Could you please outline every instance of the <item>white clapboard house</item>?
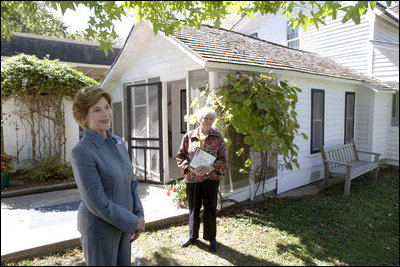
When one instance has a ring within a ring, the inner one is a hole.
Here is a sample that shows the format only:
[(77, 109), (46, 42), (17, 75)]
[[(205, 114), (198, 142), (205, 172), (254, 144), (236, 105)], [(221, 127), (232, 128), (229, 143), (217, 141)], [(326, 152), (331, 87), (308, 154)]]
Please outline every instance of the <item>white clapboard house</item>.
[[(367, 135), (365, 131), (356, 131), (355, 139), (360, 146), (369, 147), (374, 151), (382, 153), (386, 164), (399, 165), (399, 95), (398, 91), (399, 77), (399, 5), (395, 0), (392, 7), (386, 7), (378, 2), (376, 7), (373, 11), (369, 10), (365, 15), (361, 16), (360, 24), (356, 24), (352, 21), (341, 23), (345, 12), (339, 11), (336, 20), (328, 19), (325, 25), (320, 25), (318, 29), (312, 25), (306, 32), (301, 28), (297, 27), (293, 30), (286, 15), (263, 15), (257, 14), (253, 20), (245, 16), (230, 29), (268, 41), (294, 48), (315, 53), (333, 60), (338, 63), (371, 77), (378, 79), (392, 86), (397, 92), (387, 99), (375, 98), (374, 102), (359, 103), (356, 109), (357, 117), (368, 116), (372, 111), (375, 115), (367, 123), (363, 120), (355, 120), (359, 128), (366, 128), (377, 133)], [(391, 110), (390, 115), (386, 114), (388, 106)], [(353, 1), (346, 1), (345, 4), (351, 4)], [(376, 138), (379, 134), (380, 138)]]
[[(183, 134), (194, 126), (184, 121), (184, 115), (194, 112), (189, 106), (192, 101), (209, 83), (212, 89), (222, 85), (228, 73), (246, 72), (263, 73), (272, 71), (278, 80), (287, 80), (301, 88), (297, 108), (300, 131), (306, 133), (310, 138), (306, 141), (300, 136), (294, 140), (300, 149), (298, 160), (301, 168), (289, 171), (279, 168), (276, 176), (268, 179), (264, 190), (279, 193), (320, 180), (323, 175), (322, 159), (318, 149), (320, 144), (330, 145), (343, 144), (345, 140), (355, 139), (360, 150), (376, 150), (378, 143), (386, 142), (387, 127), (374, 127), (381, 117), (389, 118), (386, 123), (390, 123), (391, 106), (385, 105), (396, 91), (380, 81), (376, 81), (320, 55), (276, 44), (233, 31), (203, 25), (200, 31), (184, 26), (169, 37), (160, 32), (156, 34), (147, 22), (140, 21), (132, 30), (126, 41), (122, 50), (102, 82), (102, 86), (113, 95), (113, 132), (123, 137), (129, 150), (137, 178), (143, 181), (164, 183), (182, 176), (177, 169), (175, 159)], [(233, 159), (228, 159), (229, 167), (221, 184), (221, 191), (224, 195), (239, 201), (250, 199), (254, 192), (255, 187), (248, 175), (240, 175)], [(346, 115), (346, 110), (352, 113)]]

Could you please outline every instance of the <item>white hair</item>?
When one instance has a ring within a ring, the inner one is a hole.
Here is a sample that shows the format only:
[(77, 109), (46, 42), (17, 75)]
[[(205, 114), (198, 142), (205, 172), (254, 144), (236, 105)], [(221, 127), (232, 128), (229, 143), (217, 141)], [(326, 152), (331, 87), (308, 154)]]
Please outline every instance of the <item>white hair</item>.
[(211, 107), (205, 106), (201, 108), (197, 111), (197, 120), (200, 124), (200, 120), (204, 117), (208, 115), (211, 115), (214, 121), (216, 117), (216, 113), (215, 112)]

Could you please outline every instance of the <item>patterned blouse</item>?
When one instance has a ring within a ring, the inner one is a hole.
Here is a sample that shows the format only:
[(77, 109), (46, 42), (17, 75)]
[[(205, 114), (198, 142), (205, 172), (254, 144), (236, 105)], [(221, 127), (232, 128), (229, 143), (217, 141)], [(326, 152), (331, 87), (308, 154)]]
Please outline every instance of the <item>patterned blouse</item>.
[(202, 176), (197, 176), (192, 172), (187, 169), (190, 162), (194, 154), (195, 149), (200, 146), (200, 141), (198, 137), (199, 136), (200, 127), (196, 128), (196, 129), (189, 131), (183, 136), (181, 145), (178, 152), (176, 156), (177, 164), (183, 175), (186, 183), (195, 183), (202, 182), (206, 179), (211, 180), (220, 180), (220, 177), (224, 174), (224, 170), (226, 166), (226, 146), (223, 139), (222, 135), (217, 131), (211, 128), (205, 141), (203, 149), (207, 152), (215, 156), (216, 159), (213, 165), (214, 171), (206, 175)]

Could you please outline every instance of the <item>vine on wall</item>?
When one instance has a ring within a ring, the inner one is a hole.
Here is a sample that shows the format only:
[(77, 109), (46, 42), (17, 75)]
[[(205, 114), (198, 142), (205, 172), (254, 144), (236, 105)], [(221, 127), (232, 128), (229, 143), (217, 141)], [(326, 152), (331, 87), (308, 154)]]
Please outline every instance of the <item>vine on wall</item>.
[[(277, 165), (278, 156), (280, 156), (281, 163), (284, 168), (291, 170), (295, 167), (300, 168), (297, 158), (299, 148), (294, 141), (295, 137), (299, 134), (299, 126), (297, 119), (296, 105), (298, 101), (297, 93), (301, 92), (301, 89), (285, 81), (281, 81), (277, 82), (272, 73), (256, 75), (253, 73), (238, 73), (234, 75), (227, 74), (227, 83), (220, 87), (213, 90), (207, 88), (205, 92), (209, 104), (217, 111), (219, 115), (216, 122), (217, 127), (222, 123), (223, 127), (222, 134), (227, 137), (226, 133), (231, 129), (243, 136), (245, 145), (235, 152), (238, 157), (245, 153), (247, 158), (244, 162), (244, 167), (241, 171), (247, 173), (253, 162), (248, 152), (249, 148), (259, 156), (259, 162), (257, 168), (252, 169), (255, 174), (254, 178), (256, 182), (263, 181), (276, 173), (276, 168), (272, 165)], [(231, 140), (226, 137), (227, 146), (231, 146)], [(304, 139), (308, 139), (307, 134), (301, 133)]]
[[(32, 139), (31, 160), (36, 160), (51, 156), (60, 156), (65, 160), (66, 149), (65, 122), (64, 118), (65, 114), (63, 99), (71, 99), (79, 89), (85, 86), (97, 86), (98, 82), (86, 76), (71, 66), (58, 62), (59, 60), (39, 59), (35, 56), (21, 54), (8, 58), (2, 61), (1, 68), (1, 94), (2, 102), (12, 98), (14, 101), (16, 109), (16, 114), (19, 118), (21, 126), (26, 124)], [(9, 115), (2, 113), (2, 117)], [(23, 144), (20, 149), (25, 145)]]

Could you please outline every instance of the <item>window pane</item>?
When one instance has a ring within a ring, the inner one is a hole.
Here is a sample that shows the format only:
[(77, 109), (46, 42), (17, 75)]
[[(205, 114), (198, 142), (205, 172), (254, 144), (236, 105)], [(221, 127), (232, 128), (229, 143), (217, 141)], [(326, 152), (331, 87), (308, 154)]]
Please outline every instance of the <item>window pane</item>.
[(312, 125), (311, 140), (311, 153), (315, 153), (320, 151), (320, 147), (324, 142), (323, 134), (324, 136), (324, 91), (320, 90), (315, 90), (315, 88), (312, 92), (312, 114), (311, 121)]
[(181, 112), (180, 110), (181, 114), (181, 133), (186, 133), (187, 131), (187, 124), (185, 120), (184, 119), (185, 114), (186, 116), (187, 111), (186, 94), (186, 89), (182, 89), (180, 95), (180, 100), (181, 106), (180, 104)]
[(134, 87), (134, 105), (145, 105), (146, 103), (146, 87), (142, 86), (144, 87)]
[(159, 136), (159, 124), (158, 95), (158, 86), (156, 85), (150, 85), (152, 86), (148, 86), (148, 94), (149, 100), (148, 98), (149, 104), (149, 131), (150, 137), (154, 138), (158, 138)]
[(322, 141), (323, 124), (322, 121), (314, 121), (313, 126), (313, 134), (312, 132), (313, 140), (313, 148), (315, 149), (319, 149), (322, 144), (323, 144)]
[(313, 98), (313, 120), (322, 120), (323, 116), (323, 94), (318, 92), (315, 92)]
[(255, 37), (257, 38), (258, 37), (258, 33), (256, 32), (251, 34), (248, 36)]
[(297, 25), (293, 31), (292, 26), (289, 20), (287, 23), (287, 41), (291, 40), (292, 39), (298, 38), (299, 36), (299, 29)]
[(392, 111), (391, 126), (399, 126), (399, 93), (397, 93), (392, 96)]
[(288, 45), (287, 46), (291, 48), (299, 49), (299, 44), (300, 44), (299, 40), (294, 40), (292, 41), (288, 41)]
[(355, 98), (355, 94), (353, 93), (346, 93), (345, 98), (346, 96), (346, 99), (345, 104), (346, 102), (345, 111), (345, 133), (344, 140), (345, 144), (349, 143), (352, 141), (350, 140), (354, 138), (354, 114)]

